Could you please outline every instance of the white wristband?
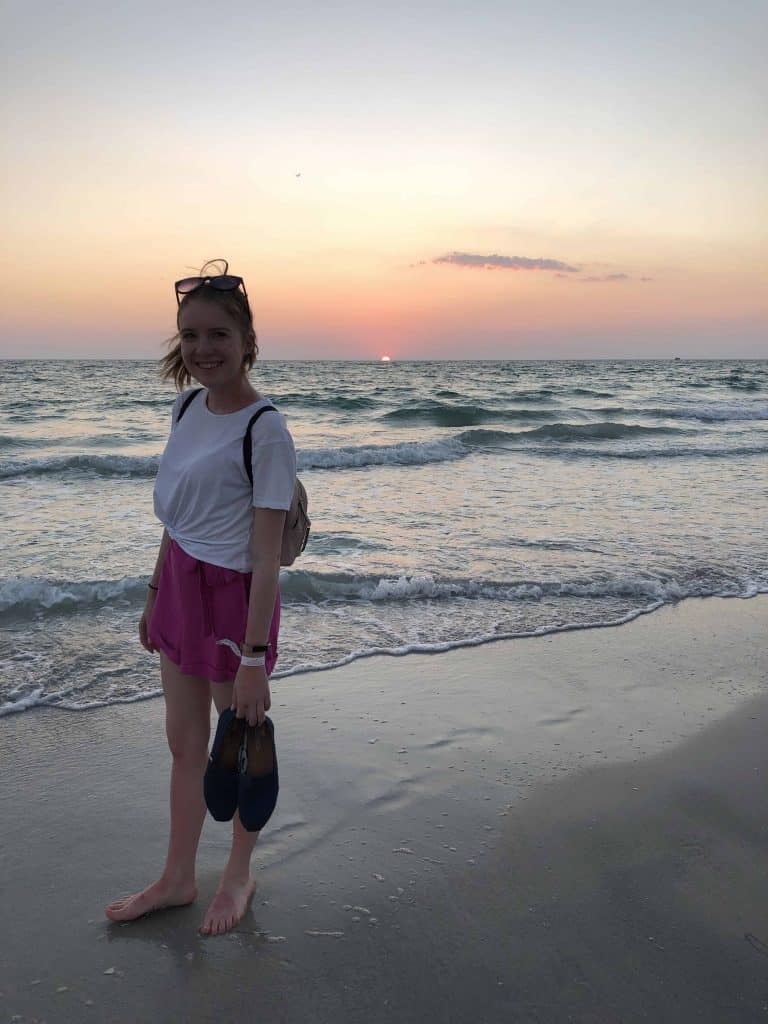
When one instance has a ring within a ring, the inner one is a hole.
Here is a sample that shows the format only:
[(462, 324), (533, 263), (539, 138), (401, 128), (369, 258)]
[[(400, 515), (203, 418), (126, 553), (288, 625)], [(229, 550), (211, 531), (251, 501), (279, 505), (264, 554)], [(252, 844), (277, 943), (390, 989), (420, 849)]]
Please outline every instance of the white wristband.
[(240, 659), (241, 664), (247, 667), (265, 667), (265, 655), (261, 655), (254, 657), (244, 656), (235, 642), (229, 639), (222, 639), (217, 641), (217, 645), (223, 645), (229, 647)]
[(256, 657), (241, 655), (240, 661), (241, 665), (248, 667), (265, 667), (265, 656), (263, 655)]

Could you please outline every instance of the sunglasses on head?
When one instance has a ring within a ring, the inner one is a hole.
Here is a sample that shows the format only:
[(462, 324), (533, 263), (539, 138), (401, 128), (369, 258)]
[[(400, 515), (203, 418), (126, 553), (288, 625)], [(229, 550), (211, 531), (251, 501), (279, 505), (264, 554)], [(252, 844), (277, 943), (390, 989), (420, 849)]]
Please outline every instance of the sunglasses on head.
[(181, 296), (191, 293), (200, 287), (207, 284), (219, 291), (232, 291), (241, 286), (247, 304), (248, 298), (243, 279), (238, 276), (227, 274), (228, 263), (222, 259), (221, 261), (211, 261), (224, 263), (224, 272), (213, 275), (189, 277), (176, 281), (174, 286), (178, 305), (181, 301)]

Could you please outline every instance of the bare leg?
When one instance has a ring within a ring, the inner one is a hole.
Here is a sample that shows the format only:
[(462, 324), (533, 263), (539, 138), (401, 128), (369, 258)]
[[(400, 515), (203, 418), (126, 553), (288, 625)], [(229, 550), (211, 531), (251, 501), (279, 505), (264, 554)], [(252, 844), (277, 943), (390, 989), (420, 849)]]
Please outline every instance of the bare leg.
[(166, 708), (166, 733), (172, 757), (170, 788), (170, 833), (166, 864), (159, 880), (140, 892), (114, 901), (105, 908), (106, 916), (115, 921), (127, 921), (164, 907), (188, 904), (196, 898), (195, 859), (206, 811), (202, 783), (206, 765), (210, 730), (210, 686), (206, 679), (186, 675), (161, 652), (161, 672)]
[[(259, 836), (259, 832), (249, 832), (244, 829), (236, 812), (233, 821), (233, 839), (229, 858), (213, 900), (208, 909), (200, 929), (201, 934), (214, 936), (229, 931), (243, 918), (254, 891), (255, 883), (250, 874), (250, 858)], [(211, 682), (211, 688), (218, 713), (230, 706), (233, 684)]]

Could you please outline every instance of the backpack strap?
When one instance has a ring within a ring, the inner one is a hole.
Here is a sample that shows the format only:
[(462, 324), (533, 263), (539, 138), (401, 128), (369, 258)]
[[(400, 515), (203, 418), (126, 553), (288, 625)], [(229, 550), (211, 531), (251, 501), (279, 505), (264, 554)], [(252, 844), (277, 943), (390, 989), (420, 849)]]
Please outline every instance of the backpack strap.
[(177, 417), (175, 425), (177, 425), (190, 404), (194, 399), (204, 388), (196, 388), (188, 394), (181, 406)]
[(252, 488), (253, 485), (252, 456), (252, 450), (251, 429), (255, 423), (264, 412), (271, 411), (277, 411), (275, 407), (271, 405), (265, 405), (256, 412), (251, 418), (248, 424), (243, 440), (243, 459), (245, 467)]

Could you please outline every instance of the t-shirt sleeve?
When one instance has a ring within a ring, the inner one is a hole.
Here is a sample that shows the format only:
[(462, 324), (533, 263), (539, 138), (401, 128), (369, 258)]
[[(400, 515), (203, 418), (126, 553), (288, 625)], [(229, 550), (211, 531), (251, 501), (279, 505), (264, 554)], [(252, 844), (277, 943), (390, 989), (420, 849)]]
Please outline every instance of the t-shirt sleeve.
[(294, 444), (287, 430), (283, 438), (254, 445), (252, 455), (253, 483), (252, 507), (289, 510), (294, 495), (296, 475), (296, 458)]

